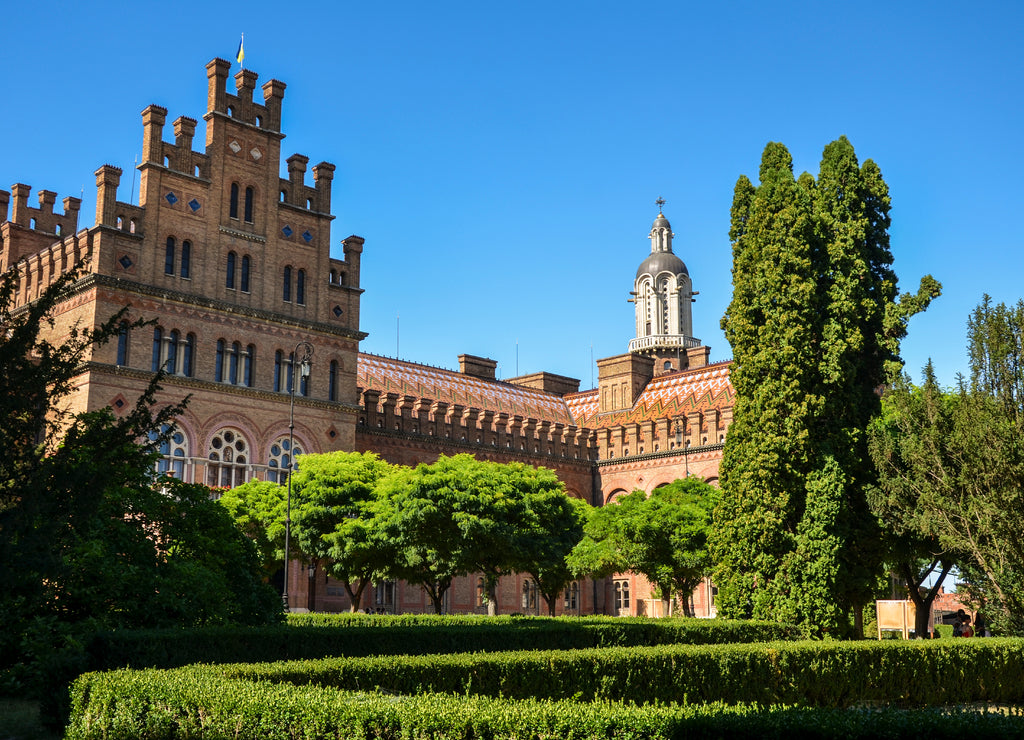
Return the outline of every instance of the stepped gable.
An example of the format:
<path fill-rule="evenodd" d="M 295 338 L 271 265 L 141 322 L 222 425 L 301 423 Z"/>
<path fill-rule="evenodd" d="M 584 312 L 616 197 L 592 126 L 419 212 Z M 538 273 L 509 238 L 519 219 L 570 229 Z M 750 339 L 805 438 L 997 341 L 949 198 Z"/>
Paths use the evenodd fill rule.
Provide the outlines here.
<path fill-rule="evenodd" d="M 660 418 L 671 418 L 694 410 L 721 409 L 733 406 L 735 394 L 729 379 L 731 361 L 724 361 L 693 370 L 671 373 L 659 376 L 650 381 L 641 394 L 632 409 L 605 415 L 598 414 L 599 397 L 596 389 L 566 396 L 565 400 L 577 425 L 594 429 L 619 426 L 626 423 L 648 421 Z"/>
<path fill-rule="evenodd" d="M 384 393 L 394 393 L 481 409 L 571 425 L 573 421 L 569 409 L 561 396 L 496 380 L 487 380 L 453 371 L 364 353 L 359 353 L 357 369 L 357 385 L 364 390 L 374 389 Z"/>

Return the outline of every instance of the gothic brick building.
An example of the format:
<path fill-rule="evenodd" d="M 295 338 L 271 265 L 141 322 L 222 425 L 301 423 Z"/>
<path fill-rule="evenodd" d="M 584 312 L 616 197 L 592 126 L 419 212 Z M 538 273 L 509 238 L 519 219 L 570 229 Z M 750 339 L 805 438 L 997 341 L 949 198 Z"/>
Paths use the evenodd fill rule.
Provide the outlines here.
<path fill-rule="evenodd" d="M 600 506 L 633 489 L 648 491 L 689 474 L 714 482 L 733 405 L 728 363 L 708 364 L 709 350 L 691 334 L 692 285 L 685 265 L 673 252 L 670 222 L 660 212 L 650 232 L 651 252 L 639 267 L 633 286 L 637 329 L 626 354 L 598 361 L 599 388 L 579 392 L 579 381 L 543 371 L 499 382 L 492 359 L 461 355 L 457 372 L 359 352 L 360 260 L 365 240 L 355 235 L 342 240 L 344 260 L 330 258 L 331 186 L 335 168 L 324 161 L 312 167 L 312 184 L 306 181 L 308 158 L 296 153 L 286 159 L 287 178 L 280 177 L 284 84 L 272 79 L 261 86 L 263 102 L 254 101 L 257 74 L 245 69 L 234 75 L 234 93 L 228 90 L 230 63 L 216 58 L 206 66 L 208 89 L 204 148 L 193 148 L 197 121 L 181 115 L 173 121 L 173 143 L 164 139 L 167 110 L 153 104 L 142 111 L 143 145 L 138 203 L 117 199 L 122 171 L 107 164 L 98 169 L 95 225 L 78 230 L 79 198 L 63 198 L 63 213 L 55 213 L 56 193 L 41 189 L 37 206 L 29 205 L 30 187 L 20 183 L 0 193 L 0 271 L 18 270 L 17 306 L 32 302 L 53 279 L 83 260 L 86 269 L 58 310 L 52 340 L 61 338 L 76 324 L 93 327 L 126 306 L 129 319 L 155 320 L 155 326 L 121 332 L 117 341 L 96 349 L 83 367 L 71 404 L 74 411 L 111 407 L 117 413 L 127 409 L 159 368 L 168 370 L 161 401 L 170 403 L 192 393 L 192 400 L 162 452 L 161 468 L 189 481 L 229 487 L 253 478 L 277 480 L 293 455 L 338 450 L 374 451 L 391 462 L 411 465 L 462 452 L 501 462 L 515 460 L 555 469 L 570 494 Z M 572 613 L 653 614 L 660 606 L 641 577 L 621 576 L 602 582 L 572 584 L 558 610 Z M 288 580 L 293 606 L 335 610 L 348 606 L 340 588 L 294 563 Z M 428 608 L 421 589 L 382 582 L 363 606 L 399 611 Z M 544 612 L 532 584 L 523 576 L 503 578 L 498 593 L 501 612 Z M 457 581 L 449 597 L 449 610 L 463 613 L 483 608 L 476 576 Z M 287 444 L 292 369 L 305 341 L 315 349 L 310 377 L 295 377 L 294 450 Z M 694 596 L 698 614 L 713 614 L 711 585 L 705 583 Z"/>

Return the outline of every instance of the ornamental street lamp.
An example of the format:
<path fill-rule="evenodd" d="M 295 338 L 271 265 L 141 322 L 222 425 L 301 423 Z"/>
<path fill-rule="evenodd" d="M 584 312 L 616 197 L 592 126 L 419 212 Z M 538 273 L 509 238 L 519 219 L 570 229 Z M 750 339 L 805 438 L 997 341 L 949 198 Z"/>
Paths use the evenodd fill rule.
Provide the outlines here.
<path fill-rule="evenodd" d="M 282 598 L 285 611 L 289 611 L 288 577 L 290 565 L 290 502 L 292 486 L 292 476 L 295 468 L 294 441 L 293 435 L 294 427 L 294 401 L 296 380 L 300 383 L 309 377 L 310 373 L 314 348 L 309 342 L 301 341 L 296 346 L 289 361 L 289 387 L 290 403 L 289 424 L 288 473 L 286 501 L 285 536 L 285 561 Z M 294 369 L 295 360 L 301 349 L 302 353 L 300 364 L 300 379 L 295 378 Z"/>

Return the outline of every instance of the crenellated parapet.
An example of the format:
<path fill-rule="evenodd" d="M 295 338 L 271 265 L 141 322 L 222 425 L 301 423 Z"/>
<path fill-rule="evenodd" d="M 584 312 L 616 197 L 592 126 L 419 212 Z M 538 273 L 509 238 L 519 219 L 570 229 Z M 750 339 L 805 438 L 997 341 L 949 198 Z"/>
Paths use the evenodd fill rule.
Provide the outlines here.
<path fill-rule="evenodd" d="M 227 82 L 231 67 L 231 62 L 217 58 L 206 64 L 208 80 L 208 91 L 207 114 L 220 114 L 267 131 L 280 133 L 281 127 L 281 110 L 286 84 L 277 80 L 270 80 L 262 85 L 263 104 L 254 101 L 254 91 L 258 75 L 251 70 L 244 69 L 235 74 L 236 93 L 232 94 L 227 92 Z"/>
<path fill-rule="evenodd" d="M 24 258 L 45 250 L 55 243 L 75 234 L 82 199 L 69 196 L 62 200 L 63 213 L 54 213 L 57 194 L 48 190 L 37 191 L 38 206 L 28 205 L 32 188 L 28 185 L 19 183 L 12 185 L 11 192 L 0 190 L 0 270 L 6 269 Z"/>
<path fill-rule="evenodd" d="M 281 198 L 281 204 L 318 213 L 330 214 L 332 184 L 336 168 L 333 164 L 321 162 L 312 168 L 313 186 L 305 184 L 305 176 L 309 158 L 300 154 L 294 154 L 286 160 L 289 175 L 288 179 L 281 178 L 279 186 Z"/>
<path fill-rule="evenodd" d="M 526 417 L 476 407 L 372 389 L 359 389 L 362 409 L 358 430 L 364 433 L 385 435 L 434 443 L 441 442 L 454 448 L 449 452 L 464 451 L 497 452 L 533 458 L 586 461 L 598 460 L 597 437 L 592 431 L 556 421 Z"/>

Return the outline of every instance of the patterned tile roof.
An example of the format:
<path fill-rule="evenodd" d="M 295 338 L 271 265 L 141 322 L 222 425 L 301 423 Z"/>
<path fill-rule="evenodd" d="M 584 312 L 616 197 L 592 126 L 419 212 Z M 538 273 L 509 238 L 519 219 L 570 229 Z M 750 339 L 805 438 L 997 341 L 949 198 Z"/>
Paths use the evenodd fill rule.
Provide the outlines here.
<path fill-rule="evenodd" d="M 648 383 L 632 408 L 611 414 L 598 415 L 599 395 L 597 389 L 566 395 L 565 400 L 577 425 L 592 428 L 613 427 L 629 422 L 638 422 L 671 417 L 697 409 L 722 408 L 732 405 L 735 393 L 729 380 L 730 361 L 709 365 L 703 368 L 659 376 Z"/>
<path fill-rule="evenodd" d="M 386 393 L 390 392 L 514 415 L 567 424 L 575 423 L 568 407 L 561 396 L 543 391 L 518 386 L 502 381 L 484 379 L 449 370 L 392 359 L 370 354 L 359 353 L 357 369 L 357 385 L 365 390 L 374 389 Z"/>

